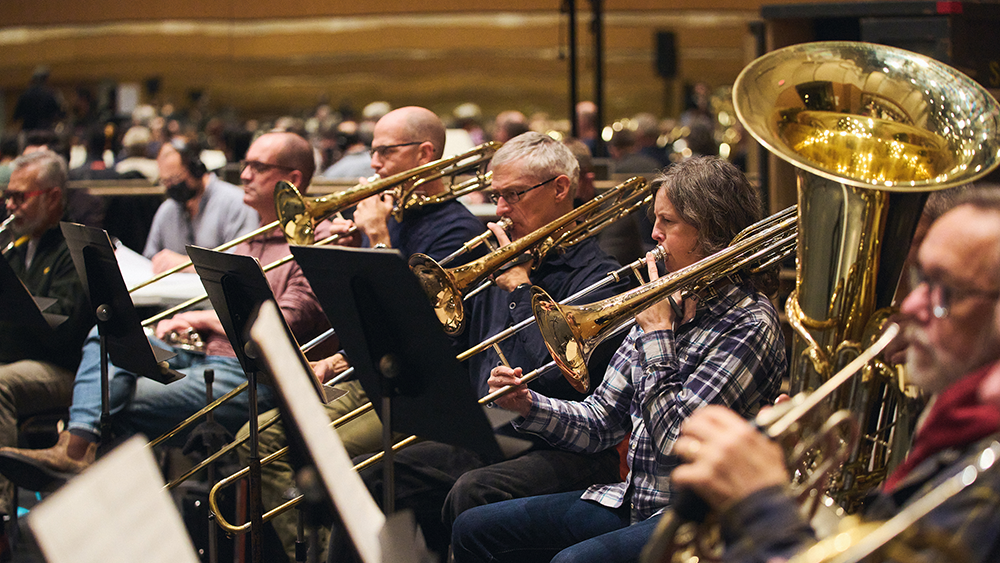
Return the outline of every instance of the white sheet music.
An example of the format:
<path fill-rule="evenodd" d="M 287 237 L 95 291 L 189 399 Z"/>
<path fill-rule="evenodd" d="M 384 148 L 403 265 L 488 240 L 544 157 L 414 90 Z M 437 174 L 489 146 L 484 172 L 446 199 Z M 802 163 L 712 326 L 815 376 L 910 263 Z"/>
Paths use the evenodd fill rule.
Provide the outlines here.
<path fill-rule="evenodd" d="M 122 444 L 33 509 L 26 518 L 48 563 L 199 563 L 194 548 L 174 503 L 163 487 L 164 483 L 153 456 L 144 439 L 137 436 Z"/>
<path fill-rule="evenodd" d="M 384 550 L 379 538 L 386 518 L 372 498 L 353 465 L 338 435 L 329 425 L 329 419 L 309 381 L 312 375 L 305 372 L 289 339 L 274 337 L 284 332 L 277 307 L 269 300 L 261 306 L 257 320 L 251 328 L 251 335 L 269 366 L 280 366 L 281 369 L 271 369 L 275 382 L 288 406 L 295 424 L 299 429 L 320 476 L 363 561 L 367 563 L 378 563 L 391 560 L 383 556 Z M 405 537 L 396 537 L 392 551 L 398 551 L 401 542 L 406 542 Z M 410 552 L 419 552 L 410 537 Z"/>
<path fill-rule="evenodd" d="M 198 275 L 194 273 L 177 273 L 131 293 L 133 303 L 137 306 L 161 306 L 168 307 L 178 304 L 198 295 L 204 295 L 205 290 Z M 126 286 L 130 288 L 153 277 L 151 261 L 126 246 L 120 244 L 114 251 Z"/>

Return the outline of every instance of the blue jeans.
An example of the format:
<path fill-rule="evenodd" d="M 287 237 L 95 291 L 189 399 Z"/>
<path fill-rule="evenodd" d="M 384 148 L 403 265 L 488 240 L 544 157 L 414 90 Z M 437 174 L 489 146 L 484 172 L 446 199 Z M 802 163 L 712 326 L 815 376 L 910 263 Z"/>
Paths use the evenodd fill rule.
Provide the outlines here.
<path fill-rule="evenodd" d="M 172 428 L 206 404 L 204 373 L 206 369 L 214 370 L 213 398 L 217 398 L 244 382 L 246 377 L 236 357 L 198 355 L 174 348 L 152 337 L 151 344 L 178 354 L 169 361 L 169 366 L 187 376 L 167 385 L 139 376 L 109 364 L 110 411 L 114 416 L 115 429 L 125 434 L 142 433 L 152 439 Z M 82 359 L 75 378 L 68 428 L 100 436 L 101 393 L 100 344 L 96 326 L 85 340 Z M 249 394 L 244 392 L 214 411 L 215 420 L 234 434 L 248 419 Z M 271 389 L 261 386 L 258 389 L 258 404 L 261 411 L 277 406 Z"/>
<path fill-rule="evenodd" d="M 475 507 L 462 513 L 453 525 L 452 546 L 456 563 L 491 562 L 566 562 L 609 563 L 637 561 L 644 546 L 655 529 L 659 517 L 655 516 L 637 524 L 629 525 L 629 508 L 627 503 L 616 509 L 605 507 L 594 501 L 580 499 L 581 491 L 517 499 Z"/>

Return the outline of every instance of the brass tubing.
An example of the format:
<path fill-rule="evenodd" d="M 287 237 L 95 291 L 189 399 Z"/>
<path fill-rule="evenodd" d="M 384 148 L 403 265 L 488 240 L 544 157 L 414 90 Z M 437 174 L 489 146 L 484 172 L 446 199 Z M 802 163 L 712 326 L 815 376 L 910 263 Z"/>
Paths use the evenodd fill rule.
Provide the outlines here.
<path fill-rule="evenodd" d="M 193 298 L 159 313 L 148 318 L 141 323 L 144 328 L 152 325 L 159 321 L 171 316 L 200 302 L 207 298 L 207 293 Z M 358 231 L 356 226 L 350 229 L 346 234 L 337 233 L 330 236 L 315 243 L 316 246 L 326 245 L 337 241 L 342 237 L 352 235 Z M 292 254 L 289 254 L 263 267 L 263 271 L 267 272 L 288 262 L 295 258 Z"/>
<path fill-rule="evenodd" d="M 249 522 L 239 525 L 234 525 L 225 520 L 218 507 L 217 497 L 220 490 L 249 473 L 249 468 L 245 467 L 214 484 L 210 491 L 208 499 L 210 508 L 219 526 L 229 534 L 239 534 L 247 532 L 250 526 Z M 264 513 L 262 518 L 265 522 L 279 515 L 296 506 L 302 499 L 301 495 Z M 373 408 L 370 402 L 331 422 L 331 427 L 337 427 Z M 526 384 L 536 379 L 547 370 L 556 367 L 556 363 L 552 361 L 522 376 L 522 384 Z M 485 405 L 517 388 L 513 386 L 505 386 L 485 396 L 477 401 L 481 405 Z M 379 452 L 354 466 L 354 470 L 359 471 L 373 465 L 382 459 L 384 452 Z M 392 446 L 393 451 L 398 451 L 421 440 L 416 436 L 411 436 L 396 443 Z M 287 445 L 260 460 L 262 466 L 284 455 L 288 449 Z"/>
<path fill-rule="evenodd" d="M 215 251 L 224 251 L 256 236 L 264 233 L 279 226 L 279 222 L 276 220 L 255 230 L 223 244 L 213 249 Z M 189 260 L 185 262 L 158 274 L 149 279 L 134 286 L 128 289 L 129 293 L 150 285 L 184 269 L 193 265 L 192 261 Z"/>

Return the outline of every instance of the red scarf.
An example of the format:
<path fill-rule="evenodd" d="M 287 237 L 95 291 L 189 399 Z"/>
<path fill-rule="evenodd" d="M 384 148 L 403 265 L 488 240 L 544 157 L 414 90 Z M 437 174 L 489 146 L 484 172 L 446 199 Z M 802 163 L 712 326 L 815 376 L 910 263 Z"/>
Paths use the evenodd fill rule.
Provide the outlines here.
<path fill-rule="evenodd" d="M 1000 430 L 1000 412 L 995 406 L 983 403 L 979 400 L 978 391 L 981 383 L 991 371 L 992 365 L 988 365 L 967 375 L 941 393 L 931 409 L 923 425 L 915 437 L 910 453 L 906 459 L 889 477 L 883 486 L 883 490 L 890 491 L 897 487 L 912 470 L 922 462 L 940 451 L 954 447 L 961 447 L 975 442 Z"/>

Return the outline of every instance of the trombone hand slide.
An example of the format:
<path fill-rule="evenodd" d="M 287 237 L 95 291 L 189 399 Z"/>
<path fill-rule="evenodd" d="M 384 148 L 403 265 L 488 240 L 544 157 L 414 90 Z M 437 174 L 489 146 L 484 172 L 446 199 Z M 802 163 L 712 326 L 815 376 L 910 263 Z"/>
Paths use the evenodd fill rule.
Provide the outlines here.
<path fill-rule="evenodd" d="M 212 487 L 209 494 L 209 505 L 218 525 L 229 534 L 239 534 L 247 532 L 251 526 L 249 522 L 239 525 L 235 525 L 227 521 L 218 508 L 218 495 L 221 489 L 249 474 L 249 468 L 245 467 L 221 480 Z M 330 423 L 331 427 L 336 428 L 371 410 L 373 404 L 369 402 Z M 299 496 L 263 514 L 262 518 L 265 522 L 283 513 L 299 504 L 303 497 Z M 551 361 L 521 377 L 522 385 L 528 384 L 556 365 L 555 361 Z M 506 386 L 490 393 L 477 401 L 481 405 L 486 405 L 514 390 L 518 386 Z M 377 463 L 383 458 L 385 452 L 379 452 L 354 466 L 355 471 L 359 471 Z M 411 436 L 398 442 L 392 446 L 394 452 L 420 441 L 417 436 Z M 289 448 L 287 446 L 263 458 L 260 462 L 262 466 L 286 454 Z M 226 447 L 228 451 L 234 448 L 235 443 Z"/>

